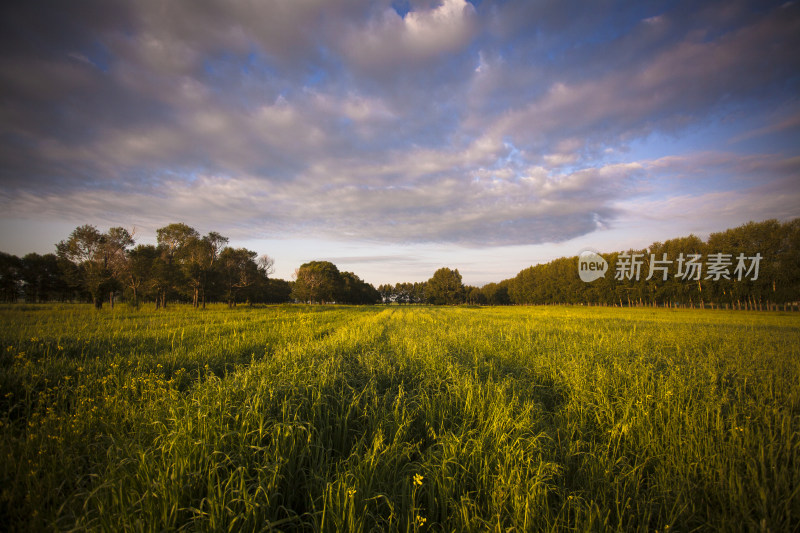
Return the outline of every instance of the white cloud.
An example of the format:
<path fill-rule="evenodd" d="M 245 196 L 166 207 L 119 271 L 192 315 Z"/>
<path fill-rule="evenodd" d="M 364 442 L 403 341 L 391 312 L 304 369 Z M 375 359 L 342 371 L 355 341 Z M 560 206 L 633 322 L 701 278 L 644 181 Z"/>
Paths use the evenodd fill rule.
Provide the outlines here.
<path fill-rule="evenodd" d="M 408 12 L 405 17 L 401 17 L 392 9 L 386 9 L 378 16 L 368 21 L 364 26 L 351 29 L 343 41 L 344 54 L 361 67 L 383 70 L 420 62 L 462 49 L 471 39 L 478 28 L 473 6 L 464 0 L 443 0 L 442 4 L 429 10 Z"/>

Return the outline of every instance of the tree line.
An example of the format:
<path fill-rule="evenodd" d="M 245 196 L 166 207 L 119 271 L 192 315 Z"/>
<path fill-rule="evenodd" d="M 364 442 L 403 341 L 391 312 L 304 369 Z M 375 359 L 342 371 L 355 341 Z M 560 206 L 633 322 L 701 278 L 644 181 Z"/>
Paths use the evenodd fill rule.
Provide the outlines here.
<path fill-rule="evenodd" d="M 287 302 L 292 289 L 287 281 L 271 278 L 274 262 L 272 258 L 246 249 L 229 247 L 227 238 L 214 231 L 202 236 L 194 228 L 182 223 L 173 223 L 157 230 L 157 245 L 135 243 L 134 237 L 126 228 L 114 227 L 103 233 L 91 225 L 78 226 L 68 238 L 56 244 L 56 254 L 28 254 L 21 258 L 0 252 L 0 297 L 5 301 L 15 301 L 21 298 L 28 302 L 65 301 L 90 301 L 99 309 L 106 300 L 112 307 L 119 298 L 138 306 L 141 301 L 155 302 L 157 307 L 166 307 L 170 301 L 191 302 L 194 307 L 204 307 L 209 301 L 222 301 L 233 307 L 238 302 Z"/>
<path fill-rule="evenodd" d="M 172 301 L 189 302 L 195 307 L 204 307 L 207 302 L 248 303 L 281 303 L 286 302 L 359 304 L 508 305 L 565 304 L 611 305 L 712 306 L 753 309 L 796 304 L 800 299 L 800 218 L 784 223 L 773 220 L 749 224 L 710 235 L 706 242 L 694 235 L 653 243 L 649 248 L 600 254 L 609 266 L 605 275 L 590 283 L 580 280 L 578 256 L 558 259 L 524 269 L 512 278 L 478 287 L 464 285 L 458 269 L 440 268 L 426 282 L 406 282 L 380 285 L 377 289 L 351 272 L 342 272 L 329 261 L 313 261 L 299 266 L 292 281 L 272 278 L 274 259 L 243 248 L 228 247 L 228 239 L 215 231 L 203 236 L 185 223 L 173 223 L 157 230 L 157 245 L 135 244 L 134 236 L 122 227 L 113 227 L 104 234 L 91 225 L 80 226 L 56 246 L 56 254 L 15 256 L 0 252 L 0 300 L 13 302 L 22 299 L 27 302 L 86 300 L 98 307 L 123 299 L 136 306 L 142 301 L 154 302 L 160 308 Z M 745 260 L 749 261 L 746 277 L 736 270 Z M 698 270 L 688 277 L 684 271 L 693 261 Z"/>
<path fill-rule="evenodd" d="M 610 267 L 604 276 L 592 282 L 585 282 L 579 277 L 579 256 L 561 258 L 524 269 L 512 278 L 478 287 L 464 286 L 457 270 L 440 269 L 429 282 L 388 284 L 377 287 L 385 303 L 419 303 L 497 305 L 583 304 L 587 305 L 719 307 L 753 309 L 797 306 L 800 301 L 800 218 L 784 223 L 774 220 L 751 222 L 735 228 L 712 234 L 704 241 L 694 235 L 654 243 L 645 249 L 600 254 Z M 698 267 L 724 264 L 720 275 L 700 268 L 690 276 L 678 271 L 688 263 L 695 257 Z M 745 259 L 749 270 L 757 253 L 759 257 L 757 268 L 750 271 L 747 276 L 736 276 L 737 258 Z M 638 276 L 620 270 L 626 264 L 635 263 Z"/>
<path fill-rule="evenodd" d="M 136 244 L 133 234 L 121 227 L 112 227 L 105 234 L 92 225 L 79 226 L 67 238 L 56 245 L 56 253 L 41 255 L 32 253 L 20 258 L 0 251 L 0 300 L 8 302 L 90 301 L 99 309 L 107 301 L 112 307 L 117 300 L 124 300 L 137 307 L 141 302 L 155 302 L 156 308 L 165 308 L 169 302 L 186 302 L 203 309 L 208 302 L 224 302 L 232 307 L 240 303 L 283 303 L 287 302 L 372 304 L 380 302 L 380 296 L 375 288 L 351 272 L 341 272 L 331 262 L 315 261 L 301 265 L 296 271 L 294 282 L 272 278 L 274 259 L 247 249 L 228 246 L 229 239 L 214 231 L 204 235 L 184 223 L 173 223 L 156 230 L 157 245 Z"/>

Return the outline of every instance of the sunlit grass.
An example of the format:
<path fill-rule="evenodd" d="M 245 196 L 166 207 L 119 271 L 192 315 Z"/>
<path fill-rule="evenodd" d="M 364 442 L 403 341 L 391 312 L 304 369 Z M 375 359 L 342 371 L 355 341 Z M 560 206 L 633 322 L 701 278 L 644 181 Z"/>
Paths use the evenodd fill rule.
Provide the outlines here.
<path fill-rule="evenodd" d="M 159 531 L 165 529 L 214 530 L 461 530 L 793 531 L 800 522 L 800 320 L 795 314 L 596 308 L 367 308 L 282 306 L 198 311 L 188 308 L 94 311 L 89 306 L 0 307 L 0 522 L 15 530 L 65 529 Z"/>

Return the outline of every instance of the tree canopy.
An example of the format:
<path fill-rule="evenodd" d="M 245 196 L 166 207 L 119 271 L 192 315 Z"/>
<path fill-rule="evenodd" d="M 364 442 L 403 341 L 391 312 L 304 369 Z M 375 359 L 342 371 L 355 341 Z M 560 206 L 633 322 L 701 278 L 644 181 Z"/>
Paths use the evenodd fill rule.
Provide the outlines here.
<path fill-rule="evenodd" d="M 433 277 L 429 279 L 426 285 L 425 293 L 427 301 L 435 305 L 452 305 L 462 303 L 465 301 L 466 292 L 463 284 L 461 275 L 457 269 L 454 270 L 444 267 L 439 269 L 434 273 Z"/>

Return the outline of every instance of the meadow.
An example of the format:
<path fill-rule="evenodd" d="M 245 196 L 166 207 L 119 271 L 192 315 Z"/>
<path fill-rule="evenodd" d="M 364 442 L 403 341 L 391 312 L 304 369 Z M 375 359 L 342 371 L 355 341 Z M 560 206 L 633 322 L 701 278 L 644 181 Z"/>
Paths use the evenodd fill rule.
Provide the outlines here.
<path fill-rule="evenodd" d="M 0 526 L 7 530 L 186 531 L 780 531 L 800 531 L 800 316 L 796 313 L 566 307 L 388 307 L 286 306 L 192 309 L 188 306 L 94 309 L 87 305 L 11 305 L 0 307 Z"/>

